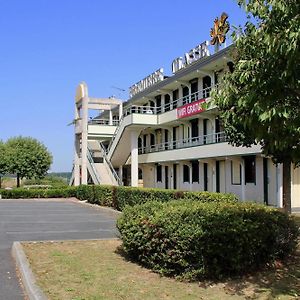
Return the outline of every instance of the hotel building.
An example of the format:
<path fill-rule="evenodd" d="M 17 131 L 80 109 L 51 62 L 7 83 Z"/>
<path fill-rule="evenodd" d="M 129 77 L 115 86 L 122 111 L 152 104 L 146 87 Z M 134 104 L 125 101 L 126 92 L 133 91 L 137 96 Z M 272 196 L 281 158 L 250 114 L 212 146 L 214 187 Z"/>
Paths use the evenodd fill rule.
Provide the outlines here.
<path fill-rule="evenodd" d="M 171 76 L 164 76 L 163 70 L 159 69 L 130 88 L 130 100 L 123 102 L 114 98 L 101 99 L 89 97 L 87 85 L 81 82 L 77 88 L 75 102 L 75 152 L 73 173 L 71 184 L 107 184 L 137 186 L 196 191 L 207 191 L 233 193 L 237 195 L 241 201 L 252 200 L 278 207 L 282 207 L 282 166 L 273 164 L 271 159 L 264 157 L 258 145 L 248 148 L 231 146 L 227 141 L 217 107 L 210 103 L 212 91 L 222 87 L 222 75 L 231 67 L 230 50 L 231 46 L 221 49 L 210 55 L 208 43 L 204 42 L 173 61 Z M 292 169 L 292 211 L 300 211 L 300 168 Z M 89 119 L 90 110 L 101 111 L 97 116 Z"/>

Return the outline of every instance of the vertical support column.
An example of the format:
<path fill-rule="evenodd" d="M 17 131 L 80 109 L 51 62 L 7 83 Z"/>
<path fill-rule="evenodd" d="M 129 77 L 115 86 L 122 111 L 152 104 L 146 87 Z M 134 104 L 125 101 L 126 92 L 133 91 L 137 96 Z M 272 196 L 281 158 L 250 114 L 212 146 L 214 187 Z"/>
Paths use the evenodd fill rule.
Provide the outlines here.
<path fill-rule="evenodd" d="M 123 186 L 123 166 L 121 166 L 123 165 L 119 166 L 119 177 L 122 183 Z"/>
<path fill-rule="evenodd" d="M 282 164 L 280 164 L 276 166 L 276 181 L 277 199 L 277 206 L 281 208 L 283 207 L 282 194 L 283 196 L 283 185 Z"/>
<path fill-rule="evenodd" d="M 112 111 L 110 108 L 109 113 L 109 125 L 113 125 L 113 119 L 112 115 Z"/>
<path fill-rule="evenodd" d="M 119 105 L 119 120 L 121 120 L 123 113 L 123 105 L 121 102 Z"/>
<path fill-rule="evenodd" d="M 82 128 L 81 147 L 81 183 L 85 185 L 87 184 L 87 151 L 88 145 L 87 141 L 88 131 L 88 103 L 89 99 L 88 96 L 84 96 L 82 100 Z"/>
<path fill-rule="evenodd" d="M 74 186 L 76 186 L 80 185 L 80 160 L 79 156 L 80 150 L 79 138 L 78 135 L 75 134 L 75 147 L 74 164 Z"/>
<path fill-rule="evenodd" d="M 138 132 L 136 131 L 132 131 L 130 132 L 131 138 L 131 186 L 134 187 L 138 187 Z"/>
<path fill-rule="evenodd" d="M 242 175 L 241 173 L 242 176 L 241 180 L 242 190 L 242 201 L 245 201 L 245 164 L 243 159 L 242 158 L 240 162 L 241 166 L 241 171 Z"/>
<path fill-rule="evenodd" d="M 210 162 L 211 170 L 212 186 L 212 191 L 215 192 L 216 192 L 216 173 L 215 160 L 214 160 Z"/>
<path fill-rule="evenodd" d="M 189 186 L 189 190 L 192 191 L 193 178 L 192 177 L 192 165 L 191 164 L 187 164 L 189 165 L 189 175 L 190 179 Z"/>

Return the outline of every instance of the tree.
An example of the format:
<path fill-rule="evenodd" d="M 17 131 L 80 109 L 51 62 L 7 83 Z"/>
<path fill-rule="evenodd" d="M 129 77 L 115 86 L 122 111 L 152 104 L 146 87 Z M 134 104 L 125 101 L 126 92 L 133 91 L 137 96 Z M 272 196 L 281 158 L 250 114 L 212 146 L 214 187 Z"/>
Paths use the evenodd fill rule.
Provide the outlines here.
<path fill-rule="evenodd" d="M 2 176 L 6 173 L 7 173 L 8 168 L 7 155 L 6 149 L 6 145 L 0 140 L 0 189 L 2 186 Z"/>
<path fill-rule="evenodd" d="M 9 139 L 6 143 L 7 150 L 9 163 L 9 171 L 12 173 L 17 175 L 17 187 L 21 186 L 20 185 L 20 179 L 26 177 L 27 179 L 38 178 L 43 178 L 46 174 L 49 169 L 52 162 L 52 156 L 45 146 L 37 140 L 29 137 L 20 137 L 22 136 Z"/>
<path fill-rule="evenodd" d="M 267 0 L 263 1 L 253 0 L 239 0 L 238 4 L 244 7 L 249 16 L 253 18 L 253 22 L 249 20 L 245 25 L 243 29 L 237 30 L 233 33 L 234 44 L 232 52 L 233 68 L 224 76 L 223 88 L 214 96 L 215 104 L 220 108 L 220 115 L 224 123 L 226 135 L 232 145 L 249 147 L 252 143 L 261 145 L 262 152 L 265 156 L 270 157 L 275 164 L 283 163 L 283 206 L 287 212 L 291 212 L 291 163 L 296 167 L 300 164 L 300 53 L 300 2 L 296 0 Z"/>

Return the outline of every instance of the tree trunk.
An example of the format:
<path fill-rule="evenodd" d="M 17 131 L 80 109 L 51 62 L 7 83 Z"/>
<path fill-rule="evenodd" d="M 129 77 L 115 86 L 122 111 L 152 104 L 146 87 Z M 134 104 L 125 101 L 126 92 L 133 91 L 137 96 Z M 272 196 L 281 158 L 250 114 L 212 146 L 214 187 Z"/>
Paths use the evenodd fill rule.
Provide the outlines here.
<path fill-rule="evenodd" d="M 291 213 L 291 161 L 289 160 L 285 160 L 283 163 L 283 208 L 287 213 Z"/>
<path fill-rule="evenodd" d="M 17 187 L 20 187 L 20 177 L 18 173 L 17 176 Z"/>
<path fill-rule="evenodd" d="M 2 176 L 0 176 L 0 190 L 2 187 Z"/>

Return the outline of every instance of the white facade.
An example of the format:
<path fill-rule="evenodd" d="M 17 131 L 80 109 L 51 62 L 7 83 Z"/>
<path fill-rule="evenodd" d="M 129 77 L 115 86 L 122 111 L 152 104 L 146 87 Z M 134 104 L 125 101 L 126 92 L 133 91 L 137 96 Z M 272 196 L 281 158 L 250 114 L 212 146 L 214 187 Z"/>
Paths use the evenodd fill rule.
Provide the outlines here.
<path fill-rule="evenodd" d="M 210 191 L 232 193 L 237 194 L 241 201 L 250 200 L 274 206 L 281 207 L 282 191 L 282 165 L 275 166 L 271 160 L 263 157 L 259 146 L 254 146 L 250 148 L 234 147 L 227 143 L 221 122 L 218 118 L 218 108 L 210 106 L 210 96 L 213 91 L 221 88 L 222 80 L 222 74 L 228 70 L 229 53 L 228 48 L 209 56 L 207 53 L 176 71 L 172 76 L 164 78 L 160 72 L 158 78 L 153 78 L 155 73 L 151 74 L 151 81 L 147 81 L 147 77 L 140 82 L 138 92 L 134 92 L 130 100 L 122 104 L 113 102 L 115 106 L 101 112 L 100 116 L 92 120 L 91 124 L 83 128 L 82 124 L 76 123 L 75 130 L 75 142 L 77 149 L 81 143 L 81 169 L 86 163 L 83 158 L 86 154 L 82 147 L 89 147 L 84 140 L 85 133 L 90 144 L 94 141 L 101 140 L 105 150 L 106 159 L 118 173 L 121 182 L 125 185 L 163 188 L 196 191 Z M 292 206 L 295 211 L 300 209 L 300 168 L 292 170 Z M 75 150 L 75 158 L 74 169 L 77 174 L 74 184 L 86 183 L 84 171 L 78 176 L 78 154 Z M 82 108 L 86 99 L 83 93 L 79 98 Z M 102 124 L 96 122 L 101 119 L 109 119 L 108 123 Z M 102 184 L 101 180 L 91 180 L 97 184 Z M 83 115 L 81 122 L 86 122 L 87 118 Z M 86 168 L 89 177 L 93 177 Z M 76 130 L 76 126 L 81 128 Z"/>

